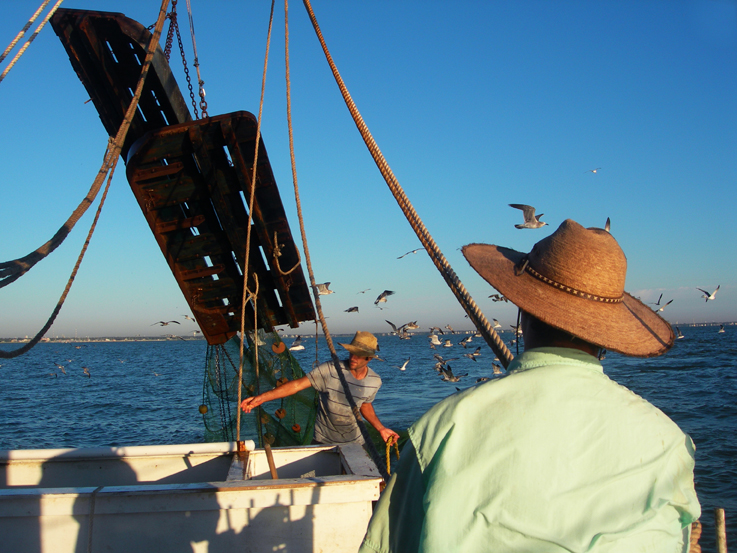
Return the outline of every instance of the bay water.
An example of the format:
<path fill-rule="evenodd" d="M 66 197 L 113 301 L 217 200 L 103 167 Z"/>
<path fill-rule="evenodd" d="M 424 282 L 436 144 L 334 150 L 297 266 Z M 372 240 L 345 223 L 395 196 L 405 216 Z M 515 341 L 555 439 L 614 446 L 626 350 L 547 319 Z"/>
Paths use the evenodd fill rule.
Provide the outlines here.
<path fill-rule="evenodd" d="M 196 443 L 204 441 L 203 421 L 198 409 L 203 400 L 206 343 L 201 340 L 168 340 L 162 341 L 58 342 L 42 343 L 21 357 L 0 361 L 0 406 L 0 449 L 27 449 Z M 609 353 L 602 362 L 607 375 L 657 406 L 691 436 L 696 445 L 696 488 L 702 507 L 703 536 L 701 542 L 704 551 L 714 551 L 714 507 L 726 509 L 728 539 L 737 537 L 737 336 L 737 326 L 727 325 L 721 334 L 718 326 L 680 327 L 684 335 L 666 355 L 652 359 L 637 359 Z M 451 340 L 452 347 L 430 348 L 427 335 L 419 332 L 406 341 L 392 335 L 379 336 L 380 356 L 384 361 L 372 361 L 371 367 L 379 373 L 384 383 L 373 405 L 383 424 L 396 430 L 405 429 L 431 406 L 456 391 L 476 384 L 478 379 L 493 378 L 492 363 L 494 355 L 480 338 L 475 338 L 464 348 L 457 343 L 471 334 L 446 334 L 439 338 Z M 329 352 L 322 337 L 316 341 L 303 335 L 304 350 L 293 353 L 307 372 L 315 362 L 328 360 Z M 465 375 L 456 383 L 442 381 L 434 367 L 434 353 L 453 360 L 449 363 L 455 375 Z M 482 350 L 474 360 L 462 354 L 473 352 L 480 345 Z M 336 342 L 350 342 L 350 336 L 334 336 Z M 16 349 L 18 344 L 0 344 L 4 350 Z M 485 422 L 479 420 L 479 433 L 484 432 Z M 508 332 L 501 335 L 508 340 L 513 336 Z M 399 369 L 409 359 L 405 371 Z M 339 355 L 345 353 L 336 343 Z"/>

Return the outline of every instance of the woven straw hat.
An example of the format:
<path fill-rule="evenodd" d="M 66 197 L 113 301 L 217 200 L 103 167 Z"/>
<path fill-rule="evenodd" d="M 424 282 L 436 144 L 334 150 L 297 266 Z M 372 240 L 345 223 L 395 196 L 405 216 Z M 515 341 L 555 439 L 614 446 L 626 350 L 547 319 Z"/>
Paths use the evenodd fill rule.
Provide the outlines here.
<path fill-rule="evenodd" d="M 545 323 L 605 349 L 636 357 L 652 357 L 662 354 L 673 345 L 674 335 L 671 325 L 650 308 L 624 291 L 627 261 L 623 251 L 609 232 L 598 228 L 585 228 L 570 219 L 563 222 L 553 234 L 537 243 L 529 254 L 498 246 L 483 244 L 472 244 L 462 247 L 463 254 L 475 270 L 488 282 L 517 306 Z"/>
<path fill-rule="evenodd" d="M 351 353 L 363 357 L 375 357 L 378 349 L 378 342 L 376 337 L 372 333 L 361 331 L 357 331 L 350 344 L 339 344 Z"/>

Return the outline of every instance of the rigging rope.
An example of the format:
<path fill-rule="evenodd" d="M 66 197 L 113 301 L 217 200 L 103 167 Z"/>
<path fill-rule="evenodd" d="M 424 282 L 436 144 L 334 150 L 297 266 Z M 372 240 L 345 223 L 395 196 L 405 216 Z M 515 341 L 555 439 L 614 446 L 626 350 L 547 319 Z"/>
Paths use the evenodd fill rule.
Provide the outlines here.
<path fill-rule="evenodd" d="M 53 7 L 19 51 L 7 67 L 0 76 L 0 82 L 2 82 L 5 77 L 15 64 L 17 61 L 30 45 L 48 21 L 53 15 L 63 0 L 59 0 Z M 7 54 L 6 53 L 16 44 L 12 43 L 11 44 L 3 55 L 3 60 Z M 16 41 L 24 34 L 27 27 L 25 27 Z M 28 26 L 33 23 L 29 21 Z M 40 12 L 43 8 L 38 8 Z M 34 20 L 38 12 L 33 17 Z"/>
<path fill-rule="evenodd" d="M 14 358 L 28 351 L 37 344 L 54 322 L 67 296 L 85 253 L 98 219 L 118 161 L 120 157 L 120 153 L 143 91 L 143 86 L 153 58 L 166 17 L 166 9 L 170 0 L 162 0 L 159 16 L 148 48 L 134 96 L 114 139 L 110 138 L 103 163 L 88 195 L 81 203 L 70 218 L 51 240 L 35 251 L 23 258 L 0 264 L 0 277 L 4 277 L 0 282 L 0 288 L 15 280 L 27 272 L 32 266 L 45 257 L 60 245 L 96 197 L 106 176 L 109 172 L 108 182 L 87 238 L 63 293 L 50 318 L 39 333 L 28 343 L 22 347 L 12 351 L 0 351 L 0 358 Z"/>
<path fill-rule="evenodd" d="M 18 34 L 12 41 L 0 57 L 0 64 L 6 58 L 9 53 L 15 46 L 19 41 L 25 34 L 25 33 L 31 26 L 40 13 L 43 11 L 50 1 L 51 0 L 44 0 L 44 1 L 23 28 Z"/>
<path fill-rule="evenodd" d="M 202 111 L 202 118 L 208 118 L 207 103 L 205 99 L 204 81 L 202 80 L 200 72 L 200 65 L 198 59 L 198 57 L 193 20 L 190 0 L 186 0 L 189 21 L 190 31 L 192 41 L 194 58 L 193 64 L 196 69 L 198 84 L 198 93 L 200 97 L 200 107 Z"/>
<path fill-rule="evenodd" d="M 285 49 L 287 114 L 291 164 L 296 205 L 297 209 L 303 246 L 312 290 L 318 315 L 329 350 L 345 395 L 353 413 L 364 440 L 366 449 L 385 480 L 389 480 L 389 474 L 386 466 L 375 446 L 366 426 L 362 419 L 359 409 L 351 393 L 343 371 L 343 365 L 337 354 L 324 316 L 311 262 L 305 229 L 299 193 L 294 152 L 293 132 L 291 114 L 291 88 L 289 64 L 288 0 L 285 0 Z"/>
<path fill-rule="evenodd" d="M 250 247 L 253 211 L 257 172 L 257 166 L 265 88 L 272 26 L 273 22 L 274 0 L 272 0 L 270 18 L 268 28 L 262 81 L 260 102 L 255 141 L 253 169 L 248 212 L 248 219 L 243 277 L 243 290 L 241 310 L 241 317 L 240 358 L 238 378 L 238 397 L 236 429 L 237 441 L 240 441 L 240 432 L 241 410 L 240 406 L 242 393 L 242 378 L 244 359 L 245 317 L 248 287 L 248 271 L 250 259 Z M 256 357 L 256 396 L 260 393 L 258 366 L 258 322 L 255 309 L 256 302 L 254 302 L 254 325 L 257 329 L 254 333 L 254 338 Z M 261 438 L 260 423 L 259 424 L 259 439 Z"/>
<path fill-rule="evenodd" d="M 511 352 L 493 329 L 444 256 L 417 214 L 385 159 L 353 101 L 333 61 L 323 37 L 309 0 L 303 0 L 316 33 L 340 91 L 359 131 L 381 173 L 400 207 L 435 265 L 469 317 L 506 369 L 512 359 Z"/>

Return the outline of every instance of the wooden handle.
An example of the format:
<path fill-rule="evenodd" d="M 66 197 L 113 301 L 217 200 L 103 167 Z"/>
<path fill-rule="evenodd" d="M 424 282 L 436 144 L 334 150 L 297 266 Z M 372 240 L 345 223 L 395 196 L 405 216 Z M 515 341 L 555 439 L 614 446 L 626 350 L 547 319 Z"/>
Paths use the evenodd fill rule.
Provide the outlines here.
<path fill-rule="evenodd" d="M 714 510 L 715 518 L 715 526 L 717 546 L 717 553 L 727 553 L 725 510 L 721 508 L 717 508 Z"/>
<path fill-rule="evenodd" d="M 278 476 L 273 457 L 271 448 L 269 444 L 265 442 L 264 447 L 266 454 L 272 479 L 278 479 Z"/>

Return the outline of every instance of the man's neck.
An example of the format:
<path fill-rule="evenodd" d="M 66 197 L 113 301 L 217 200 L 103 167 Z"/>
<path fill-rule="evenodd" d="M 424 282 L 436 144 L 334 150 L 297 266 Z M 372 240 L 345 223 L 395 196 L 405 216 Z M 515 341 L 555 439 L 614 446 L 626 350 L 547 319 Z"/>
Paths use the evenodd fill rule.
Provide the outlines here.
<path fill-rule="evenodd" d="M 357 379 L 357 380 L 361 380 L 365 378 L 368 372 L 368 365 L 367 365 L 359 369 L 353 370 L 349 369 L 353 377 Z"/>

